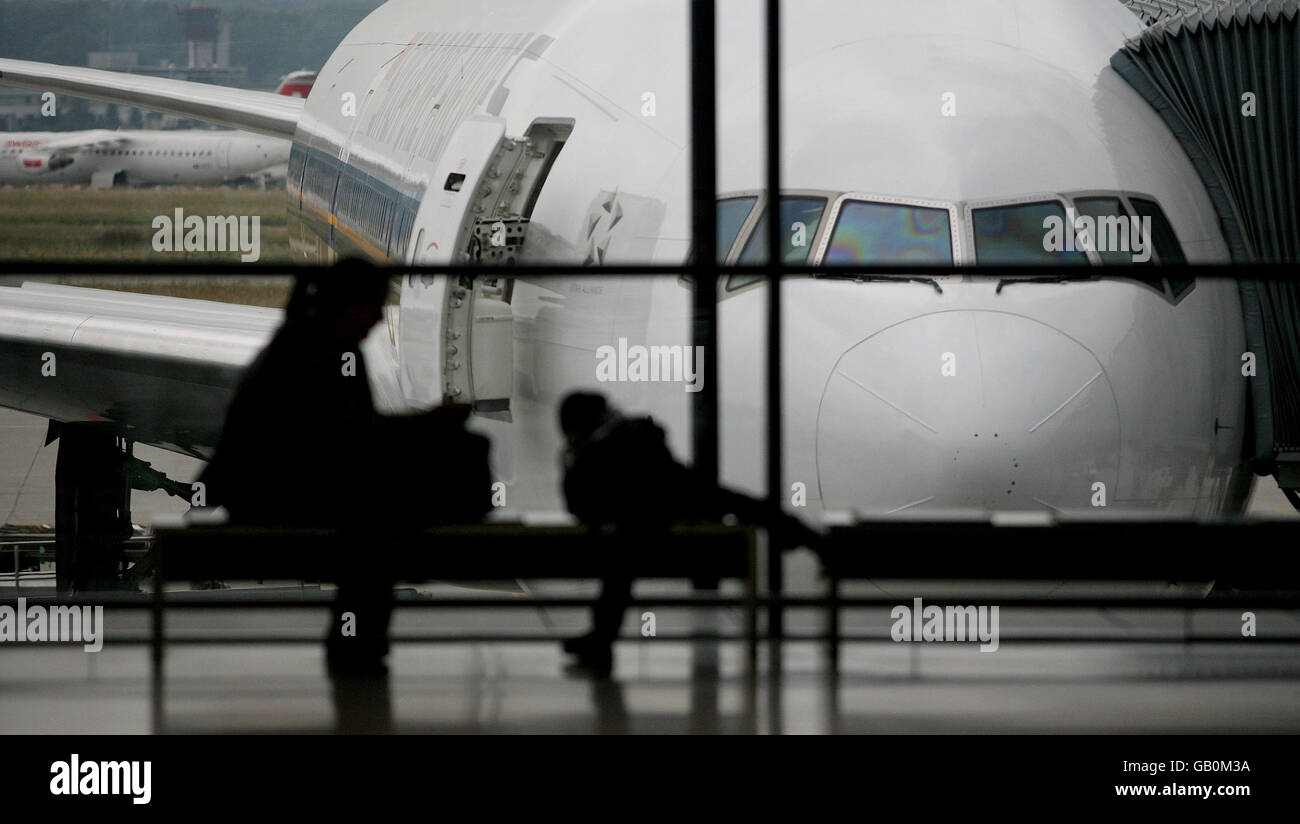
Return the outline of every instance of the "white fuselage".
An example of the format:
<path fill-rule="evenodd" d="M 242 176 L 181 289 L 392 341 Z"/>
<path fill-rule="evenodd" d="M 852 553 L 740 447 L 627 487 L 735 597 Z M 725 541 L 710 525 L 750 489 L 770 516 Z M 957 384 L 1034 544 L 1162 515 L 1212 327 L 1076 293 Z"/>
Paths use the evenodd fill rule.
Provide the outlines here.
<path fill-rule="evenodd" d="M 133 185 L 212 185 L 261 173 L 288 162 L 289 142 L 236 131 L 181 130 L 177 131 L 137 130 L 99 131 L 90 132 L 54 132 L 0 133 L 0 185 L 24 186 L 51 183 L 86 185 L 103 181 L 102 185 L 122 184 Z"/>
<path fill-rule="evenodd" d="M 1114 267 L 1103 281 L 999 285 L 997 277 L 947 277 L 940 285 L 798 278 L 784 282 L 785 482 L 803 485 L 809 510 L 1141 510 L 1193 515 L 1241 511 L 1251 486 L 1241 458 L 1247 421 L 1241 310 L 1235 283 L 1202 281 L 1188 292 L 1157 280 L 1153 289 Z M 297 132 L 288 185 L 293 252 L 304 263 L 360 254 L 385 261 L 461 261 L 459 228 L 500 170 L 483 165 L 496 128 L 515 138 L 546 122 L 572 128 L 534 204 L 520 262 L 681 264 L 688 256 L 690 231 L 688 3 L 493 0 L 489 5 L 395 0 L 363 20 L 324 66 Z M 1162 206 L 1188 261 L 1227 260 L 1217 219 L 1196 172 L 1158 116 L 1109 68 L 1108 59 L 1141 24 L 1114 0 L 937 0 L 929 2 L 818 0 L 787 7 L 783 31 L 783 190 L 822 192 L 829 201 L 925 202 L 950 214 L 954 263 L 976 261 L 972 210 L 991 204 L 1104 194 L 1140 195 Z M 510 303 L 514 339 L 511 421 L 481 419 L 514 507 L 559 508 L 557 401 L 574 388 L 602 390 L 624 409 L 650 413 L 668 428 L 675 450 L 689 459 L 691 394 L 673 382 L 601 382 L 596 373 L 602 346 L 691 344 L 690 289 L 676 278 L 531 278 L 519 271 Z M 724 480 L 757 491 L 762 490 L 766 286 L 728 289 L 725 270 L 720 295 L 720 376 L 721 419 Z M 719 3 L 719 197 L 760 190 L 763 183 L 762 32 L 757 3 Z M 449 330 L 454 287 L 440 278 L 404 283 L 395 371 L 374 370 L 381 397 L 400 407 L 438 403 L 466 361 L 489 356 Z M 339 196 L 344 189 L 367 207 L 353 220 Z M 362 103 L 353 117 L 338 105 L 348 91 Z M 819 263 L 826 244 L 818 239 L 809 262 Z"/>

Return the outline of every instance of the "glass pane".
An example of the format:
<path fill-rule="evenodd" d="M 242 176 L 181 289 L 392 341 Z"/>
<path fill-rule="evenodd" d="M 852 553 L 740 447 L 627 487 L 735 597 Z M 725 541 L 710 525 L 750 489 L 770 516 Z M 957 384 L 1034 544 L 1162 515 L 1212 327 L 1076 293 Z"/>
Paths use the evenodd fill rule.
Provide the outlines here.
<path fill-rule="evenodd" d="M 1088 260 L 1084 252 L 1077 250 L 1067 252 L 1064 233 L 1072 231 L 1066 224 L 1064 209 L 1058 201 L 1041 202 L 973 210 L 973 225 L 977 260 L 981 264 L 1067 264 L 1088 265 Z M 1052 225 L 1060 226 L 1061 230 L 1054 234 L 1050 231 Z"/>
<path fill-rule="evenodd" d="M 807 263 L 826 203 L 827 198 L 809 197 L 783 197 L 781 205 L 781 221 L 787 230 L 782 233 L 782 260 L 788 264 L 802 264 Z M 760 265 L 767 262 L 766 248 L 767 240 L 767 211 L 763 212 L 745 243 L 743 250 L 737 262 L 752 265 Z M 764 280 L 763 275 L 731 275 L 727 282 L 728 292 Z"/>
<path fill-rule="evenodd" d="M 952 264 L 951 228 L 948 210 L 848 200 L 842 207 L 824 259 L 825 264 L 883 263 Z"/>
<path fill-rule="evenodd" d="M 1195 279 L 1191 278 L 1168 278 L 1168 283 L 1173 297 L 1175 301 L 1180 300 L 1185 294 L 1193 289 L 1195 285 Z"/>
<path fill-rule="evenodd" d="M 805 264 L 812 250 L 812 242 L 819 226 L 821 217 L 827 202 L 825 198 L 813 197 L 783 197 L 781 201 L 781 224 L 784 228 L 781 234 L 783 262 L 787 264 Z M 761 264 L 767 262 L 766 248 L 767 214 L 765 210 L 746 243 L 738 262 L 748 264 Z"/>
<path fill-rule="evenodd" d="M 1172 226 L 1161 208 L 1153 201 L 1140 198 L 1129 198 L 1140 218 L 1151 218 L 1151 231 L 1154 237 L 1155 250 L 1160 263 L 1168 265 L 1184 264 L 1187 262 Z"/>
<path fill-rule="evenodd" d="M 718 259 L 720 263 L 725 261 L 745 221 L 749 215 L 757 198 L 752 197 L 730 198 L 719 202 L 717 208 L 717 249 Z"/>
<path fill-rule="evenodd" d="M 1075 203 L 1079 216 L 1091 218 L 1093 245 L 1104 265 L 1132 265 L 1134 248 L 1130 217 L 1118 197 L 1078 198 Z"/>

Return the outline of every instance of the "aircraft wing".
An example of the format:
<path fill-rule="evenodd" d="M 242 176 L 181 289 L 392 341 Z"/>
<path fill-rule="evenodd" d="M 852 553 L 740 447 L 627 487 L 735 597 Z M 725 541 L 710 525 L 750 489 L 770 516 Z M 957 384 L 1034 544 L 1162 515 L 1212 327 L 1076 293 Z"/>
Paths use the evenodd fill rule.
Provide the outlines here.
<path fill-rule="evenodd" d="M 305 104 L 304 98 L 178 80 L 20 60 L 0 59 L 0 84 L 110 102 L 232 127 L 275 137 L 292 138 Z"/>
<path fill-rule="evenodd" d="M 205 459 L 211 456 L 230 401 L 246 369 L 279 326 L 283 315 L 279 310 L 207 301 L 29 282 L 19 287 L 0 287 L 0 405 L 62 422 L 97 422 L 131 440 Z M 362 346 L 376 409 L 386 414 L 406 410 L 397 381 L 397 366 L 391 313 L 389 323 L 378 325 Z"/>
<path fill-rule="evenodd" d="M 277 327 L 281 313 L 277 310 L 28 282 L 20 287 L 0 287 L 0 405 L 63 422 L 100 421 L 131 439 L 202 458 L 209 457 L 224 418 L 225 409 L 242 374 Z"/>

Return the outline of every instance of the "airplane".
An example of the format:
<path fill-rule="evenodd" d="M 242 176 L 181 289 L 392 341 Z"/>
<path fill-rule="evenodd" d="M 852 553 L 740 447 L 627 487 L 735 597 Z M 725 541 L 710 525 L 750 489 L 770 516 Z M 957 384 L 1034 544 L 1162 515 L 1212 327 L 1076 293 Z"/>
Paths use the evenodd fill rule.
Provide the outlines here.
<path fill-rule="evenodd" d="M 56 183 L 108 188 L 117 185 L 214 185 L 244 178 L 282 178 L 286 172 L 290 144 L 288 140 L 234 131 L 184 130 L 101 130 L 67 132 L 20 132 L 0 134 L 0 185 L 26 186 L 35 184 Z M 306 98 L 317 73 L 299 70 L 282 79 L 276 94 Z"/>
<path fill-rule="evenodd" d="M 276 91 L 280 94 L 294 97 L 307 98 L 318 76 L 317 72 L 304 69 L 292 72 L 282 77 Z"/>
<path fill-rule="evenodd" d="M 971 510 L 1052 513 L 1129 511 L 1195 517 L 1241 514 L 1251 492 L 1242 303 L 1233 281 L 1165 278 L 1158 267 L 1133 265 L 1137 250 L 1102 249 L 1071 221 L 1062 250 L 1044 247 L 1046 218 L 1142 219 L 1152 262 L 1228 262 L 1229 252 L 1208 192 L 1166 125 L 1107 61 L 1144 23 L 1116 0 L 812 1 L 786 5 L 783 27 L 782 225 L 789 225 L 783 259 L 824 267 L 824 275 L 784 278 L 784 479 L 803 490 L 809 518 L 847 511 L 909 515 Z M 330 56 L 307 100 L 0 58 L 0 82 L 116 101 L 292 139 L 287 191 L 292 257 L 307 265 L 360 256 L 379 263 L 518 263 L 477 277 L 403 277 L 397 303 L 364 345 L 377 405 L 389 412 L 427 408 L 449 400 L 472 404 L 512 510 L 560 510 L 558 400 L 576 388 L 605 392 L 617 406 L 654 415 L 678 455 L 690 458 L 690 364 L 691 285 L 686 278 L 600 276 L 601 264 L 683 264 L 690 256 L 688 4 L 499 0 L 476 4 L 391 0 L 363 19 Z M 34 283 L 0 290 L 0 404 L 110 436 L 208 458 L 237 378 L 279 322 L 276 311 Z M 765 280 L 725 271 L 725 263 L 760 261 L 769 197 L 763 190 L 762 21 L 757 3 L 718 2 L 718 120 L 719 376 L 721 436 L 721 479 L 736 487 L 762 493 Z M 1009 264 L 1006 273 L 867 280 L 835 272 L 844 263 Z M 1079 263 L 1081 278 L 1044 284 L 1009 266 L 1028 262 Z M 527 263 L 573 264 L 574 277 L 530 277 Z M 39 376 L 43 352 L 66 353 L 60 381 Z"/>

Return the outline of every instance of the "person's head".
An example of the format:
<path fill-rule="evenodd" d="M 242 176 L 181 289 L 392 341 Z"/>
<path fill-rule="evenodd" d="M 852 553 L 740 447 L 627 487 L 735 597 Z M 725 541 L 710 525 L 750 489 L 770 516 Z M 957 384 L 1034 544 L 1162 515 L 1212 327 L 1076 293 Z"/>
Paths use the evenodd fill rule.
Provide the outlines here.
<path fill-rule="evenodd" d="M 589 440 L 591 436 L 608 418 L 610 411 L 605 398 L 599 394 L 584 392 L 573 392 L 566 397 L 561 404 L 559 413 L 561 429 L 566 439 L 572 444 Z"/>
<path fill-rule="evenodd" d="M 389 281 L 388 275 L 364 263 L 347 261 L 331 269 L 315 274 L 298 277 L 293 294 L 286 308 L 286 320 L 310 322 L 331 333 L 349 340 L 361 340 L 383 316 L 383 307 L 388 295 Z"/>

